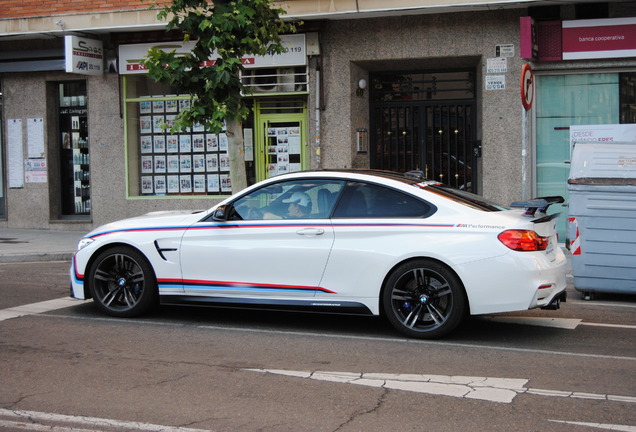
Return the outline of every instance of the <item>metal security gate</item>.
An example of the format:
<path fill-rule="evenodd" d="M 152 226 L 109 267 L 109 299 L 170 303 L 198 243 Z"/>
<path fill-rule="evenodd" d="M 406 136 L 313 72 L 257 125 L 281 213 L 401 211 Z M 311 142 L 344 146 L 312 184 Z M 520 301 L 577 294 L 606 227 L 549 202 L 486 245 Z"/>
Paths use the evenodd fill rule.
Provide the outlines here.
<path fill-rule="evenodd" d="M 370 96 L 371 102 L 371 131 L 370 135 L 371 167 L 400 172 L 421 171 L 427 178 L 476 193 L 476 178 L 475 162 L 479 152 L 474 139 L 475 107 L 472 72 L 467 72 L 403 74 L 380 74 L 371 77 L 372 85 Z"/>

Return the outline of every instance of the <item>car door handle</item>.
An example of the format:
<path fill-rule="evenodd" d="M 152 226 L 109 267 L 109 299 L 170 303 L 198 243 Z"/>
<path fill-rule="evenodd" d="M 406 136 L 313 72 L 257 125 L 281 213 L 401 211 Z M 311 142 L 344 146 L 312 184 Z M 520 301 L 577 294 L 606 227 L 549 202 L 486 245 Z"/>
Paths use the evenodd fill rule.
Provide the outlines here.
<path fill-rule="evenodd" d="M 296 232 L 298 235 L 311 236 L 315 236 L 324 234 L 324 229 L 320 228 L 315 228 L 311 227 L 313 228 L 305 228 L 301 229 Z"/>

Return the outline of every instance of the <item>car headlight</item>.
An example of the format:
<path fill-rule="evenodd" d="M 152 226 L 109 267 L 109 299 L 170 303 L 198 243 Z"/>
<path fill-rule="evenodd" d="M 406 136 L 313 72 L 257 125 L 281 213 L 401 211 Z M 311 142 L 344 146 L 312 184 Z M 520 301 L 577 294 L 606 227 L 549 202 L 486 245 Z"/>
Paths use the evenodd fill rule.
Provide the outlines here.
<path fill-rule="evenodd" d="M 94 242 L 95 240 L 91 238 L 83 238 L 79 241 L 77 250 L 79 251 L 80 250 Z"/>

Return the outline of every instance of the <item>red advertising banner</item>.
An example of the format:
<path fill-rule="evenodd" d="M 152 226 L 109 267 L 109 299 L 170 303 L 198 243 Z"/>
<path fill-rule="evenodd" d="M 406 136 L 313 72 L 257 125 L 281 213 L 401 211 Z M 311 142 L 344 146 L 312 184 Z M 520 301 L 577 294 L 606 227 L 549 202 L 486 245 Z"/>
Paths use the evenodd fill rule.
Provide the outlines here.
<path fill-rule="evenodd" d="M 563 60 L 614 58 L 636 57 L 636 17 L 624 18 L 589 20 L 562 21 L 562 42 Z"/>

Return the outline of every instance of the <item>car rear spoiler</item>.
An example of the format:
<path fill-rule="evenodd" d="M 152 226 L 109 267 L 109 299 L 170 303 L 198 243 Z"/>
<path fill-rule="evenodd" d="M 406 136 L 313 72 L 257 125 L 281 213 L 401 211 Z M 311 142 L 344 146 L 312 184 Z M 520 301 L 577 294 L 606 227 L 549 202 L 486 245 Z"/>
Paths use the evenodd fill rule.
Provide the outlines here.
<path fill-rule="evenodd" d="M 564 198 L 560 196 L 550 196 L 548 197 L 540 197 L 527 201 L 512 202 L 509 207 L 516 208 L 525 208 L 525 214 L 529 216 L 534 216 L 537 211 L 544 213 L 546 212 L 549 206 L 555 203 L 564 203 Z"/>

